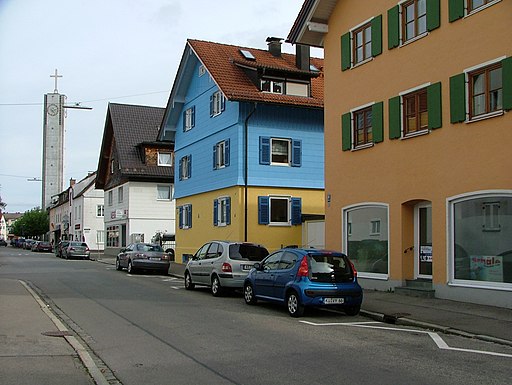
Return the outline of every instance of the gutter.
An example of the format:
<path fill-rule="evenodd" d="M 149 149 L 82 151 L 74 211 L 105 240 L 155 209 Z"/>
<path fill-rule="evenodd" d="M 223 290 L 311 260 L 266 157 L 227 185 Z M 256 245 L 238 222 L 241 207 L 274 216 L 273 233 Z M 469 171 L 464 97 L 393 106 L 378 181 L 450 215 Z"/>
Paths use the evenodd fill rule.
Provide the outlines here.
<path fill-rule="evenodd" d="M 249 120 L 252 116 L 256 110 L 257 104 L 258 103 L 254 102 L 252 111 L 246 116 L 244 123 L 244 242 L 248 242 L 248 124 Z"/>

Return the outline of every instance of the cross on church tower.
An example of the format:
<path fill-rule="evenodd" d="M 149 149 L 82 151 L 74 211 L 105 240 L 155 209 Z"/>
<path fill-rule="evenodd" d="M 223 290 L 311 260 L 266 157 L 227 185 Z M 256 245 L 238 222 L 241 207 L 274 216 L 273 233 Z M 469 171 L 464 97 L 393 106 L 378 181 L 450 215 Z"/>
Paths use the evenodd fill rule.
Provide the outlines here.
<path fill-rule="evenodd" d="M 56 68 L 55 71 L 54 75 L 51 75 L 49 76 L 55 78 L 55 86 L 54 93 L 58 93 L 57 85 L 58 79 L 59 78 L 63 77 L 62 75 L 58 75 L 58 71 Z"/>

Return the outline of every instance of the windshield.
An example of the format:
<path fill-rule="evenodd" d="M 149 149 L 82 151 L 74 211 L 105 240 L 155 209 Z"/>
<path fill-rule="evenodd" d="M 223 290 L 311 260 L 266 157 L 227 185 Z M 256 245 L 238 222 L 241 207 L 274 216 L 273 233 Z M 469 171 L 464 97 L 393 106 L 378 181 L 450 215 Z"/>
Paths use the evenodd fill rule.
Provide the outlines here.
<path fill-rule="evenodd" d="M 348 282 L 353 280 L 353 275 L 350 263 L 346 256 L 339 254 L 310 254 L 311 275 L 312 279 L 318 282 Z"/>
<path fill-rule="evenodd" d="M 250 244 L 245 244 L 231 244 L 229 247 L 229 257 L 234 260 L 252 261 L 256 262 L 260 261 L 264 258 L 269 254 L 266 248 L 258 245 Z"/>

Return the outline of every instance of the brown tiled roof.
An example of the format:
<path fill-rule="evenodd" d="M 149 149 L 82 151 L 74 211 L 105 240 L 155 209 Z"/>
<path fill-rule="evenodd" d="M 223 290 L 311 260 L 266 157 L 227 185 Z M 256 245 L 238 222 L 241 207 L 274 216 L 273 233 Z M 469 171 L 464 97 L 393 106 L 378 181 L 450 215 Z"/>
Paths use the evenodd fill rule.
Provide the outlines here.
<path fill-rule="evenodd" d="M 188 43 L 204 65 L 228 100 L 241 101 L 251 101 L 304 107 L 323 108 L 323 89 L 324 83 L 323 72 L 323 59 L 317 58 L 311 58 L 310 63 L 320 70 L 319 74 L 301 70 L 296 67 L 295 60 L 295 55 L 284 53 L 279 57 L 275 57 L 267 50 L 243 47 L 189 39 Z M 280 72 L 286 74 L 303 77 L 312 77 L 311 97 L 304 97 L 261 92 L 245 73 L 242 68 L 243 66 L 261 70 L 266 69 Z M 254 56 L 255 60 L 248 60 L 240 53 L 240 49 L 247 50 Z"/>

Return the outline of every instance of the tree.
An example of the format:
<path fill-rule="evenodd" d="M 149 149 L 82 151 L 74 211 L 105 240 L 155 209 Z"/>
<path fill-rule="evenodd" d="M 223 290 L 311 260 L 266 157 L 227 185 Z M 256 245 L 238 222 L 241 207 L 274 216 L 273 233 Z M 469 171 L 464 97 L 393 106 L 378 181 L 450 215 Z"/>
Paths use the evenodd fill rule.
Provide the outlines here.
<path fill-rule="evenodd" d="M 2 212 L 5 208 L 8 205 L 4 202 L 3 202 L 2 198 L 0 195 L 0 212 Z"/>
<path fill-rule="evenodd" d="M 42 210 L 37 207 L 29 211 L 25 212 L 23 216 L 18 219 L 14 224 L 11 230 L 11 232 L 18 236 L 27 237 L 34 237 L 43 235 L 49 231 L 49 216 L 46 211 Z"/>

